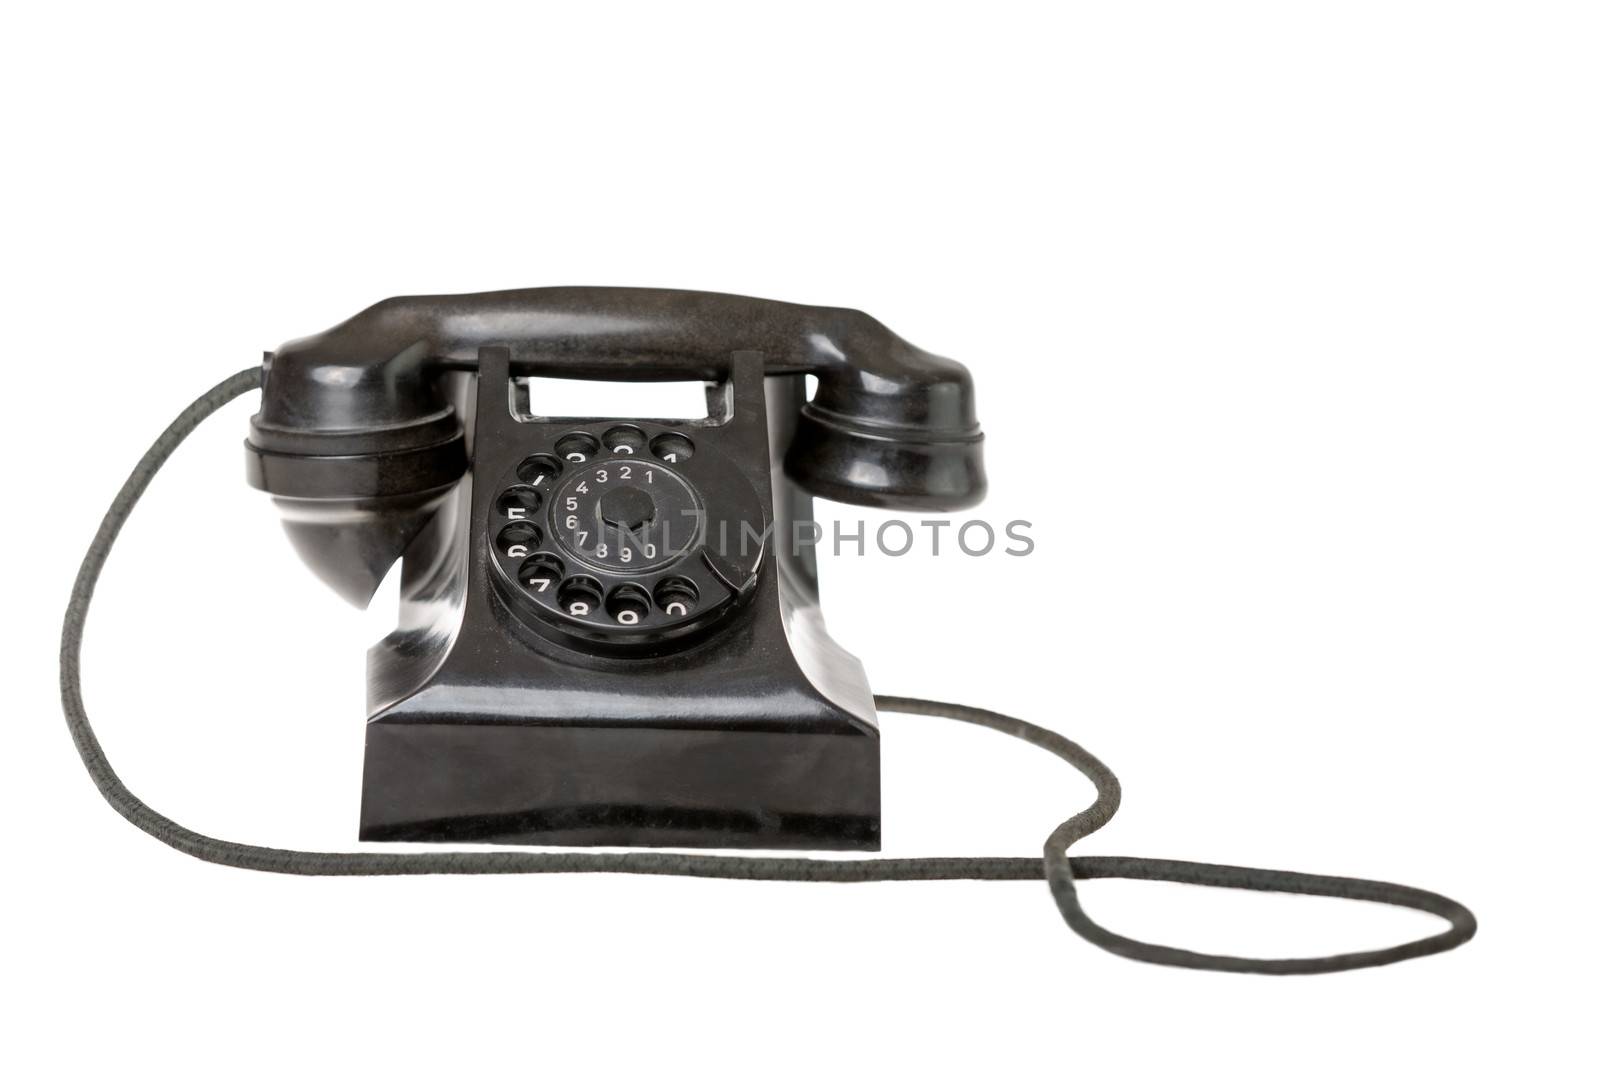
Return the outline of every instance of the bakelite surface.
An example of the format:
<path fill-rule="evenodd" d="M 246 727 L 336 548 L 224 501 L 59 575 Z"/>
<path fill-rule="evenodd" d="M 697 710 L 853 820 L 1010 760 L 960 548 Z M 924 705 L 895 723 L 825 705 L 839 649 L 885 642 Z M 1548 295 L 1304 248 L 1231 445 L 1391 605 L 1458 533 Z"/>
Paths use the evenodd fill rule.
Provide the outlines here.
<path fill-rule="evenodd" d="M 879 841 L 878 730 L 864 670 L 822 627 L 813 550 L 790 533 L 811 515 L 811 493 L 869 505 L 947 509 L 974 503 L 984 491 L 980 441 L 969 375 L 958 363 L 921 352 L 863 313 L 704 293 L 617 289 L 548 289 L 383 301 L 331 330 L 284 346 L 268 356 L 262 399 L 247 445 L 249 481 L 275 495 L 294 546 L 322 579 L 350 600 L 365 604 L 397 558 L 402 564 L 401 624 L 369 654 L 369 717 L 361 819 L 362 839 L 711 847 L 875 849 Z M 524 401 L 539 377 L 707 381 L 707 419 L 533 418 Z M 658 524 L 692 500 L 703 523 L 771 532 L 752 546 L 666 534 Z M 654 473 L 650 491 L 579 497 L 633 456 Z M 652 558 L 596 554 L 593 537 L 628 531 Z M 547 482 L 534 456 L 558 457 Z M 808 403 L 804 375 L 819 383 Z"/>

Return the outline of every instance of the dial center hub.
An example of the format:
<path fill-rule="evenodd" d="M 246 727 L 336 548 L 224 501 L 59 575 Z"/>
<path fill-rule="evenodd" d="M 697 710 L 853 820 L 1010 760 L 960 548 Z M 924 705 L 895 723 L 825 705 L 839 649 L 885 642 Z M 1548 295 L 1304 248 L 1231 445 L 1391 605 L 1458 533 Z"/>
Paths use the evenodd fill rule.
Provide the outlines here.
<path fill-rule="evenodd" d="M 604 522 L 612 526 L 630 530 L 638 530 L 655 517 L 655 502 L 648 492 L 628 486 L 617 486 L 606 491 L 599 502 L 599 515 Z"/>

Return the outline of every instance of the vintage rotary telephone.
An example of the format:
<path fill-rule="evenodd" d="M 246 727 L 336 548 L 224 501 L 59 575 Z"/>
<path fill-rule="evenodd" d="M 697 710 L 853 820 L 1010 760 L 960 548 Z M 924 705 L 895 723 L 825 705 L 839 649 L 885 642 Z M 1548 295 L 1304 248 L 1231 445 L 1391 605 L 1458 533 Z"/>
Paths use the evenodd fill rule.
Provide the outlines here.
<path fill-rule="evenodd" d="M 1068 925 L 1101 947 L 1139 960 L 1218 970 L 1308 973 L 1364 967 L 1446 950 L 1473 936 L 1472 913 L 1447 897 L 1391 883 L 1177 861 L 1067 856 L 1067 848 L 1114 815 L 1121 793 L 1115 776 L 1088 752 L 1054 732 L 980 708 L 872 695 L 859 662 L 828 638 L 820 617 L 814 549 L 793 531 L 810 520 L 812 496 L 901 509 L 954 509 L 977 503 L 986 488 L 971 379 L 962 365 L 919 350 L 860 312 L 694 292 L 571 287 L 385 300 L 326 332 L 290 343 L 204 394 L 152 447 L 113 503 L 82 566 L 63 629 L 62 694 L 69 725 L 90 774 L 117 811 L 167 844 L 213 862 L 289 873 L 339 875 L 593 871 L 791 880 L 1045 879 Z M 370 652 L 362 840 L 694 848 L 877 850 L 880 841 L 878 710 L 944 716 L 1003 731 L 1054 752 L 1094 781 L 1097 801 L 1055 830 L 1040 857 L 828 859 L 650 851 L 299 852 L 221 841 L 192 832 L 148 808 L 117 779 L 89 726 L 78 683 L 82 627 L 99 572 L 128 511 L 182 438 L 220 405 L 259 386 L 263 396 L 246 441 L 249 483 L 272 494 L 294 546 L 319 578 L 363 606 L 398 559 L 402 568 L 400 625 Z M 1197 953 L 1127 939 L 1094 924 L 1077 904 L 1075 877 L 1140 878 L 1376 900 L 1447 918 L 1450 930 L 1393 948 L 1316 958 L 1259 960 Z M 705 381 L 705 419 L 549 418 L 532 414 L 539 377 Z"/>

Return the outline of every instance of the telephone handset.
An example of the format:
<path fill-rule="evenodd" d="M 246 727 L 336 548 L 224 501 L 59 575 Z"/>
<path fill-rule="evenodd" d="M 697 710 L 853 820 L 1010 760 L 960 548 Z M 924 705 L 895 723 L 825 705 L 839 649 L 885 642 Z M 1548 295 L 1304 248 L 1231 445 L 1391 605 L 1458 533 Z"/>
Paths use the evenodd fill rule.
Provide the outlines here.
<path fill-rule="evenodd" d="M 970 375 L 959 363 L 923 352 L 860 312 L 709 293 L 617 288 L 552 288 L 451 296 L 386 299 L 325 333 L 286 344 L 268 356 L 261 408 L 251 423 L 251 483 L 285 499 L 358 501 L 361 513 L 384 513 L 387 532 L 344 520 L 337 535 L 300 530 L 296 538 L 325 579 L 353 600 L 368 596 L 425 513 L 430 496 L 453 485 L 468 468 L 472 375 L 503 363 L 506 373 L 605 380 L 700 380 L 727 384 L 740 363 L 752 391 L 762 377 L 815 376 L 817 394 L 806 402 L 791 388 L 783 398 L 783 471 L 806 492 L 849 503 L 906 509 L 947 510 L 980 501 L 986 487 Z M 737 461 L 753 446 L 719 431 L 718 419 L 727 415 L 717 388 L 705 434 L 710 449 Z M 742 431 L 758 422 L 759 411 L 735 410 Z M 498 398 L 487 413 L 509 433 Z M 331 507 L 305 521 L 319 527 Z"/>
<path fill-rule="evenodd" d="M 661 290 L 566 288 L 385 300 L 326 332 L 287 344 L 205 393 L 154 444 L 118 494 L 82 563 L 62 633 L 62 701 L 88 773 L 115 809 L 164 843 L 211 862 L 294 874 L 363 875 L 593 871 L 809 881 L 1043 879 L 1070 928 L 1102 948 L 1137 960 L 1204 969 L 1300 975 L 1373 966 L 1448 950 L 1472 938 L 1477 922 L 1463 905 L 1437 894 L 1392 883 L 1194 862 L 1066 855 L 1116 813 L 1121 787 L 1106 765 L 1063 736 L 990 710 L 872 694 L 861 666 L 822 627 L 813 540 L 795 535 L 810 522 L 813 495 L 873 506 L 942 510 L 975 504 L 986 488 L 971 379 L 962 365 L 918 350 L 863 313 L 722 295 Z M 259 387 L 263 395 L 246 440 L 249 483 L 272 494 L 294 546 L 324 583 L 361 605 L 400 561 L 400 624 L 368 654 L 368 714 L 360 828 L 362 840 L 648 846 L 650 851 L 302 852 L 218 840 L 193 832 L 147 807 L 114 773 L 89 724 L 78 679 L 83 627 L 97 579 L 122 525 L 151 479 L 187 434 L 226 402 Z M 1055 754 L 1094 783 L 1096 802 L 1058 826 L 1040 856 L 833 860 L 655 851 L 673 847 L 877 849 L 880 839 L 878 711 L 952 718 L 1015 736 Z M 1074 882 L 1091 877 L 1137 878 L 1380 901 L 1445 917 L 1450 930 L 1390 948 L 1303 959 L 1253 959 L 1199 953 L 1122 938 L 1083 913 Z M 707 416 L 664 420 L 633 411 L 578 418 L 535 415 L 540 378 L 705 381 Z"/>

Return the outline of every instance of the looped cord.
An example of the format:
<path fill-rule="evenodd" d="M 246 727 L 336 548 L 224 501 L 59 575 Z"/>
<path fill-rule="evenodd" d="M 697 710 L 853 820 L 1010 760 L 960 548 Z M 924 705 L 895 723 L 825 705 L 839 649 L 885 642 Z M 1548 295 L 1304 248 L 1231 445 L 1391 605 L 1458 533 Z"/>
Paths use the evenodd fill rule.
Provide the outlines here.
<path fill-rule="evenodd" d="M 111 767 L 87 718 L 81 690 L 80 653 L 87 614 L 99 575 L 123 524 L 155 474 L 194 428 L 227 402 L 261 386 L 259 367 L 232 375 L 192 403 L 146 452 L 111 504 L 81 564 L 64 620 L 60 661 L 63 710 L 74 741 L 91 778 L 112 807 L 135 826 L 173 848 L 206 861 L 235 867 L 291 874 L 340 876 L 597 872 L 761 880 L 836 882 L 931 880 L 1045 880 L 1068 927 L 1098 947 L 1135 960 L 1196 969 L 1277 974 L 1311 974 L 1370 967 L 1445 951 L 1472 939 L 1477 923 L 1469 909 L 1439 894 L 1396 884 L 1276 870 L 1127 857 L 1067 857 L 1068 848 L 1109 821 L 1120 804 L 1120 784 L 1109 768 L 1072 740 L 1028 722 L 983 709 L 922 699 L 881 696 L 875 702 L 882 711 L 959 720 L 1010 735 L 1049 751 L 1085 775 L 1098 792 L 1092 805 L 1062 823 L 1046 841 L 1042 857 L 938 857 L 837 860 L 663 852 L 521 851 L 392 853 L 296 851 L 232 842 L 199 834 L 158 813 L 132 793 Z M 1074 882 L 1092 878 L 1126 878 L 1374 901 L 1431 913 L 1450 922 L 1448 931 L 1385 949 L 1309 958 L 1259 959 L 1207 954 L 1137 941 L 1106 930 L 1087 916 L 1080 906 Z"/>

